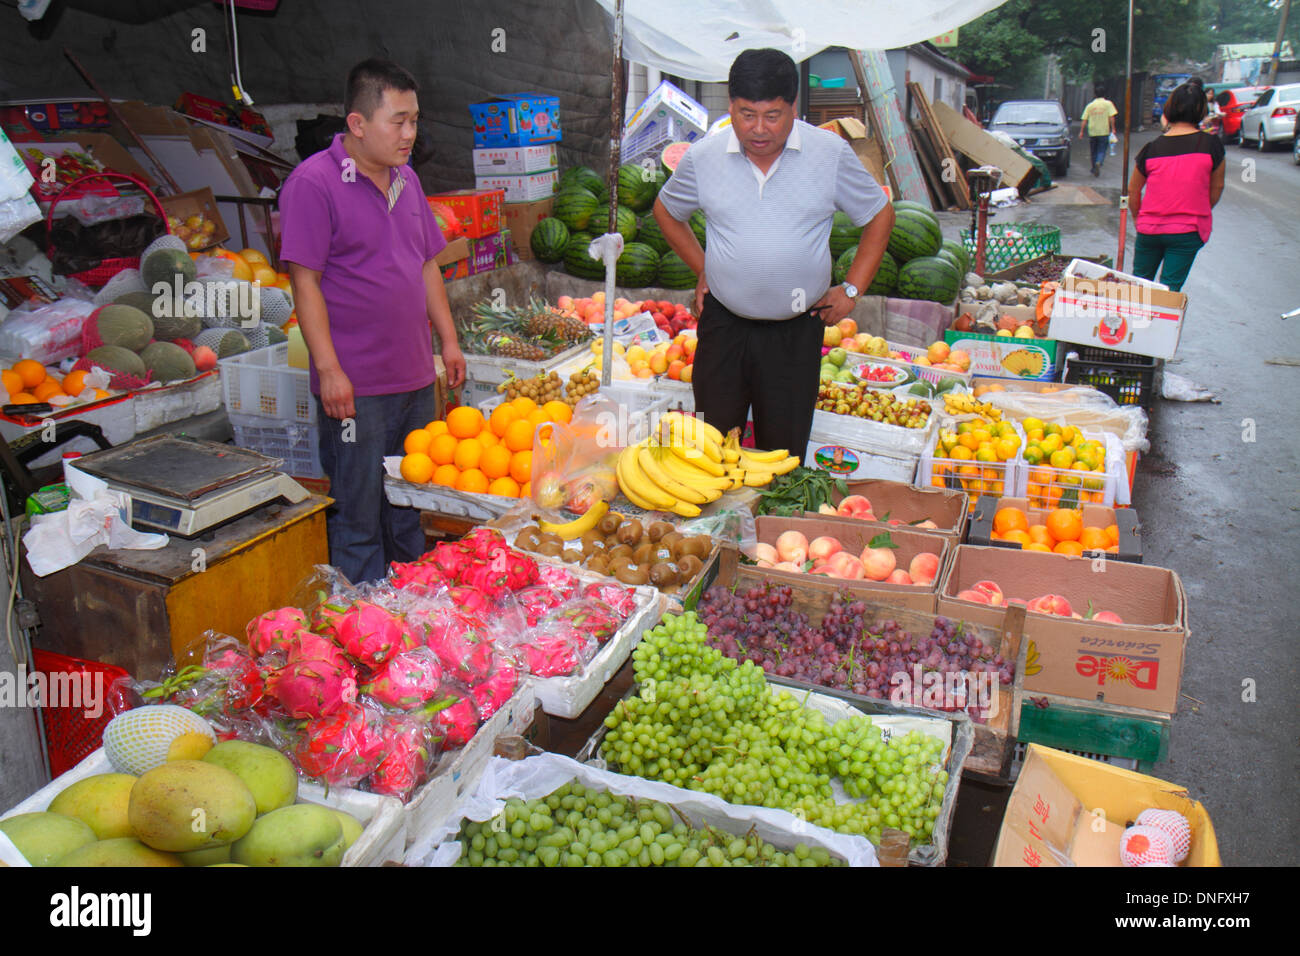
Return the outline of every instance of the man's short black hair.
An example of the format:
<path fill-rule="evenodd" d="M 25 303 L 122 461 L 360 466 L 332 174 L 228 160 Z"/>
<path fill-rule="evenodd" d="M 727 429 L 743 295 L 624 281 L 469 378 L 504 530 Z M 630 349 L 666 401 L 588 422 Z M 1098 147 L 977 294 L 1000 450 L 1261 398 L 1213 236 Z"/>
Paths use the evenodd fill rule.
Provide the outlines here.
<path fill-rule="evenodd" d="M 1104 98 L 1106 94 L 1105 87 L 1102 83 L 1096 83 L 1094 89 L 1095 98 Z"/>
<path fill-rule="evenodd" d="M 797 100 L 799 80 L 798 69 L 792 58 L 782 51 L 771 48 L 745 50 L 733 63 L 729 73 L 728 88 L 729 98 L 760 102 L 782 99 L 794 106 Z"/>
<path fill-rule="evenodd" d="M 344 115 L 357 111 L 369 120 L 377 108 L 382 104 L 384 91 L 389 90 L 418 92 L 418 84 L 409 72 L 394 62 L 372 57 L 356 65 L 349 71 L 344 101 Z"/>
<path fill-rule="evenodd" d="M 1163 114 L 1168 123 L 1185 123 L 1197 126 L 1209 112 L 1203 87 L 1198 78 L 1179 85 L 1169 95 L 1163 107 Z"/>

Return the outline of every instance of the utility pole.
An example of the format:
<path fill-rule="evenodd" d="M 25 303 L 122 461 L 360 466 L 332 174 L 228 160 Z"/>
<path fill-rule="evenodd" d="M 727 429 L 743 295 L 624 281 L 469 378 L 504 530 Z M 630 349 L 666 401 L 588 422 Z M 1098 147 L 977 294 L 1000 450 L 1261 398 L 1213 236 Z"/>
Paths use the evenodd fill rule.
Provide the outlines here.
<path fill-rule="evenodd" d="M 1276 85 L 1276 80 L 1280 59 L 1280 55 L 1288 19 L 1291 0 L 1284 0 L 1282 8 L 1277 37 L 1274 50 L 1271 59 L 1268 86 Z"/>

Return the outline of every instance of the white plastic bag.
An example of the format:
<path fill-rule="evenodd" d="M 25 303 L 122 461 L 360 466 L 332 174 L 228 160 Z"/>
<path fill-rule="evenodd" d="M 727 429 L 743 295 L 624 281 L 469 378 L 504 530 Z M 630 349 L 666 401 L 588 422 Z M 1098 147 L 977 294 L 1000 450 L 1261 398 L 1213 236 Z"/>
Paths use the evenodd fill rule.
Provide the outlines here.
<path fill-rule="evenodd" d="M 33 358 L 46 366 L 80 353 L 82 329 L 86 320 L 96 309 L 95 303 L 79 299 L 66 297 L 49 304 L 25 303 L 12 311 L 0 326 L 0 352 L 24 358 Z"/>

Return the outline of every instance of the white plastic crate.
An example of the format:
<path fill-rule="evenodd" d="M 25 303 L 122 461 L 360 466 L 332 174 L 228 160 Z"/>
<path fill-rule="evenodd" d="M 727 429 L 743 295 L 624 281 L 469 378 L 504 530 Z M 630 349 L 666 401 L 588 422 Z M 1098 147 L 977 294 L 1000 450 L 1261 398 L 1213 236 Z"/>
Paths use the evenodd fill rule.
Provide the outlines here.
<path fill-rule="evenodd" d="M 236 445 L 284 461 L 284 471 L 293 476 L 309 478 L 325 477 L 319 453 L 319 432 L 316 423 L 282 422 L 263 417 L 229 413 Z"/>
<path fill-rule="evenodd" d="M 439 514 L 485 521 L 499 517 L 517 505 L 521 499 L 483 493 L 467 492 L 431 483 L 414 484 L 392 474 L 386 474 L 384 481 L 385 494 L 391 505 L 410 507 Z"/>
<path fill-rule="evenodd" d="M 1011 421 L 1020 440 L 1016 455 L 1004 462 L 983 462 L 943 458 L 937 460 L 942 472 L 936 482 L 934 449 L 939 432 L 948 429 L 955 429 L 957 422 L 954 418 L 946 417 L 938 421 L 921 456 L 915 483 L 921 487 L 945 487 L 968 492 L 971 510 L 982 493 L 1010 497 L 1014 490 L 1023 487 L 1023 470 L 1026 464 L 1020 454 L 1024 447 L 1024 432 L 1017 422 Z M 975 468 L 976 472 L 962 472 L 962 468 Z"/>
<path fill-rule="evenodd" d="M 589 344 L 582 343 L 571 347 L 544 361 L 528 361 L 498 356 L 488 356 L 469 354 L 465 355 L 467 368 L 466 381 L 462 388 L 462 404 L 478 406 L 483 402 L 497 395 L 496 386 L 508 379 L 512 372 L 515 377 L 527 379 L 542 373 L 560 372 L 561 368 L 589 351 Z"/>
<path fill-rule="evenodd" d="M 291 368 L 288 364 L 288 343 L 279 344 L 241 354 L 219 361 L 226 411 L 231 415 L 252 416 L 289 423 L 314 424 L 317 416 L 316 401 L 310 390 L 308 369 Z"/>
<path fill-rule="evenodd" d="M 1129 505 L 1131 500 L 1124 449 L 1120 439 L 1111 433 L 1098 430 L 1083 429 L 1084 439 L 1093 439 L 1103 442 L 1106 449 L 1106 469 L 1104 474 L 1057 469 L 1042 465 L 1031 465 L 1020 457 L 1014 496 L 1029 498 L 1030 508 L 1056 508 L 1055 496 L 1048 496 L 1048 489 L 1052 486 L 1088 493 L 1086 497 L 1079 493 L 1080 504 L 1089 503 L 1108 507 Z"/>

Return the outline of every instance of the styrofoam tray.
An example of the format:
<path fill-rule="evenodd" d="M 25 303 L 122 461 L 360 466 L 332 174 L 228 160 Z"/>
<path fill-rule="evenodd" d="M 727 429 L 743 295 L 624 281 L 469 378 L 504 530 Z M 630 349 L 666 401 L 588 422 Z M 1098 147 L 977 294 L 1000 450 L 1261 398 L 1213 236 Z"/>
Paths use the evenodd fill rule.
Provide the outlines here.
<path fill-rule="evenodd" d="M 391 474 L 386 474 L 384 480 L 385 493 L 390 503 L 397 506 L 406 506 L 442 514 L 479 520 L 490 520 L 504 514 L 519 503 L 520 499 L 482 493 L 472 493 L 430 483 L 421 485 L 413 484 Z M 400 464 L 400 458 L 392 459 Z"/>
<path fill-rule="evenodd" d="M 207 414 L 221 408 L 223 404 L 223 387 L 220 372 L 210 371 L 199 375 L 187 381 L 137 390 L 134 395 L 134 409 L 136 433 L 141 434 L 171 423 L 193 416 Z"/>
<path fill-rule="evenodd" d="M 327 789 L 300 778 L 297 803 L 314 803 L 349 813 L 364 824 L 363 832 L 344 855 L 341 865 L 349 867 L 379 866 L 387 861 L 401 861 L 407 840 L 406 822 L 401 803 L 395 798 L 340 788 Z M 91 776 L 117 772 L 101 747 L 78 764 L 5 813 L 4 817 L 27 813 L 44 811 L 57 795 L 73 783 Z"/>

